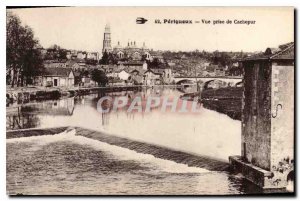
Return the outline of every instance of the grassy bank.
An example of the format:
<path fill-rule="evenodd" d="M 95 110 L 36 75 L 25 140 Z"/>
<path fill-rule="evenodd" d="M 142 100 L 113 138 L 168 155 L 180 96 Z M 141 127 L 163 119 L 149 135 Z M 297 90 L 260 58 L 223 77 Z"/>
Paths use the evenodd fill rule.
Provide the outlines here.
<path fill-rule="evenodd" d="M 228 87 L 227 88 L 213 89 L 209 89 L 202 91 L 201 96 L 203 106 L 208 109 L 214 110 L 216 111 L 227 115 L 233 119 L 241 120 L 242 98 L 243 87 Z"/>

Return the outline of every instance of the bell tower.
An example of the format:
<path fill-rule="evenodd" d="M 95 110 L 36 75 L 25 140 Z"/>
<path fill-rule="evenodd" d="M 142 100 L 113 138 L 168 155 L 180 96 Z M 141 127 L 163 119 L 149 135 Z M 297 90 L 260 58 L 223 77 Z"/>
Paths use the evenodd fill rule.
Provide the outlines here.
<path fill-rule="evenodd" d="M 107 53 L 110 53 L 112 50 L 111 42 L 111 38 L 110 25 L 108 24 L 106 24 L 104 33 L 103 42 L 103 47 L 102 52 L 103 54 L 106 50 Z"/>

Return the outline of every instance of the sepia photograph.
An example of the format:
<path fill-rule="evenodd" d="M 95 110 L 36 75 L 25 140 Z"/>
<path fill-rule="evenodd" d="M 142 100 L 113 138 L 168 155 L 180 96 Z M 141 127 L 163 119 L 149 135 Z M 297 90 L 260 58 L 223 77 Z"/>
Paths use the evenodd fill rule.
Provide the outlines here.
<path fill-rule="evenodd" d="M 12 7 L 6 6 L 6 192 L 7 196 L 50 195 L 145 195 L 156 196 L 191 195 L 200 196 L 295 195 L 295 80 L 295 7 L 289 7 L 85 7 Z"/>

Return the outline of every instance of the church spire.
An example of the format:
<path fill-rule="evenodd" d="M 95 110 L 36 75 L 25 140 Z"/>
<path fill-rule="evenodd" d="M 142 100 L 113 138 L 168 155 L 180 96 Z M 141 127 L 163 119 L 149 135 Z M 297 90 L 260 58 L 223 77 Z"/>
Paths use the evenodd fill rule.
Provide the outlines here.
<path fill-rule="evenodd" d="M 103 33 L 109 33 L 110 35 L 110 26 L 108 22 L 105 27 L 105 32 Z"/>
<path fill-rule="evenodd" d="M 108 53 L 112 51 L 111 41 L 111 37 L 110 26 L 109 24 L 106 24 L 104 32 L 103 43 L 103 47 L 102 51 L 103 53 L 106 52 Z"/>

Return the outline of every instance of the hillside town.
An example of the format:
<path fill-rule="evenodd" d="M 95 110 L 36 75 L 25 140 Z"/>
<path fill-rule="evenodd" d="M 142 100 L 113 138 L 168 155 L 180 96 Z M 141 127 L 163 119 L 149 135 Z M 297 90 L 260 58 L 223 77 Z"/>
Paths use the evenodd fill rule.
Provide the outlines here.
<path fill-rule="evenodd" d="M 238 52 L 209 52 L 196 50 L 189 52 L 177 52 L 154 50 L 147 47 L 144 41 L 140 46 L 137 41 L 130 41 L 124 46 L 118 41 L 116 46 L 112 46 L 113 37 L 110 30 L 110 26 L 108 23 L 104 29 L 102 48 L 102 52 L 92 52 L 66 49 L 55 44 L 50 47 L 45 48 L 38 44 L 34 47 L 38 52 L 42 61 L 40 73 L 29 75 L 25 81 L 21 77 L 21 72 L 17 70 L 15 71 L 7 67 L 7 85 L 12 87 L 17 86 L 27 86 L 31 85 L 39 87 L 64 87 L 69 88 L 73 87 L 116 86 L 141 85 L 151 86 L 156 85 L 165 85 L 176 84 L 173 77 L 209 77 L 232 76 L 241 76 L 242 72 L 239 60 L 250 55 L 250 53 Z"/>

